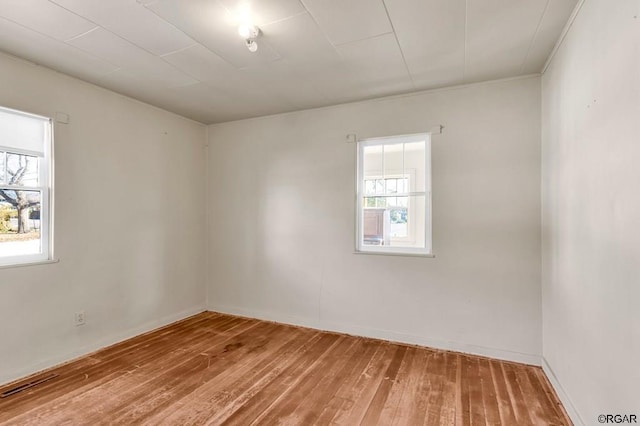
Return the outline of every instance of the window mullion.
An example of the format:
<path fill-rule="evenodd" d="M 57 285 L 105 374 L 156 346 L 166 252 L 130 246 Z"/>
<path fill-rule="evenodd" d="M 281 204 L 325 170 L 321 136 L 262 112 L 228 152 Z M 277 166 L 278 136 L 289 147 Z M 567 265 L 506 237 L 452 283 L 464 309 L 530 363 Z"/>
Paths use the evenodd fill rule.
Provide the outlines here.
<path fill-rule="evenodd" d="M 0 185 L 0 189 L 4 190 L 19 191 L 40 191 L 40 192 L 44 191 L 47 187 L 41 186 L 32 187 L 11 185 Z"/>
<path fill-rule="evenodd" d="M 365 198 L 371 198 L 392 197 L 404 197 L 421 196 L 425 196 L 428 194 L 425 192 L 409 192 L 407 193 L 400 193 L 378 194 L 363 194 L 362 197 Z"/>

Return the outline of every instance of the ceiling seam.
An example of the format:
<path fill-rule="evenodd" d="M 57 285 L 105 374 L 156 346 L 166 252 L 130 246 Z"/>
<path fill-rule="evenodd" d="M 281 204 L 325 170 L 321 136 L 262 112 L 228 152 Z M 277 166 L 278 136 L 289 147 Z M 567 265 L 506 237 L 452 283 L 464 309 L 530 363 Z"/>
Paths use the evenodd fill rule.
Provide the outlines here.
<path fill-rule="evenodd" d="M 126 42 L 154 56 L 161 57 L 154 53 L 119 35 L 105 27 L 101 25 L 87 17 L 83 16 L 78 13 L 59 4 L 52 0 L 47 0 L 52 4 L 66 11 L 87 21 L 108 32 Z M 84 33 L 69 39 L 69 41 L 77 38 L 85 34 L 87 34 L 97 29 L 95 28 L 90 31 Z M 64 42 L 67 43 L 67 41 Z"/>
<path fill-rule="evenodd" d="M 302 5 L 304 11 L 294 15 L 271 23 L 267 25 L 283 21 L 300 16 L 306 13 L 312 21 L 316 26 L 322 36 L 329 45 L 333 50 L 336 55 L 340 58 L 342 57 L 336 47 L 331 41 L 328 36 L 319 24 L 313 15 L 304 3 L 304 0 L 297 1 Z M 295 108 L 300 108 L 300 105 L 294 101 L 286 101 L 291 104 Z M 278 60 L 282 60 L 285 64 L 288 63 L 287 58 L 281 57 Z M 296 110 L 302 110 L 298 109 Z"/>
<path fill-rule="evenodd" d="M 546 15 L 550 5 L 551 0 L 547 0 L 547 2 L 538 22 L 537 26 L 527 50 L 526 54 L 519 71 L 521 73 L 523 72 L 538 35 L 544 19 Z"/>
<path fill-rule="evenodd" d="M 413 89 L 416 90 L 416 85 L 407 63 L 405 55 L 403 50 L 399 42 L 397 34 L 393 23 L 388 10 L 385 0 L 381 0 L 388 20 L 391 26 L 393 34 L 400 52 L 404 65 L 412 85 Z"/>
<path fill-rule="evenodd" d="M 142 5 L 145 9 L 156 16 L 164 22 L 172 26 L 194 41 L 196 44 L 201 46 L 205 49 L 219 58 L 228 65 L 234 69 L 238 70 L 238 68 L 221 55 L 208 47 L 197 38 L 181 29 L 165 19 L 157 13 L 152 9 L 148 8 L 147 5 Z M 162 60 L 169 64 L 173 66 L 170 62 L 166 61 L 163 56 L 159 56 Z M 190 75 L 179 68 L 175 68 L 181 71 L 186 73 L 184 74 Z M 224 9 L 228 11 L 225 6 L 221 4 Z M 148 3 L 151 5 L 152 3 Z"/>
<path fill-rule="evenodd" d="M 337 49 L 336 50 L 336 45 L 334 45 L 330 39 L 316 19 L 304 3 L 304 0 L 300 1 L 300 2 L 307 13 L 318 29 L 325 39 L 334 50 L 337 55 L 341 57 Z"/>
<path fill-rule="evenodd" d="M 306 9 L 305 7 L 305 11 L 302 11 L 286 17 L 267 22 L 260 25 L 259 26 L 260 28 L 287 21 L 288 20 L 292 19 L 305 14 L 311 14 Z M 304 9 L 304 4 L 303 7 Z"/>
<path fill-rule="evenodd" d="M 172 68 L 188 77 L 192 78 L 196 81 L 202 83 L 203 82 L 166 60 L 163 56 L 150 51 L 145 48 L 140 46 L 132 41 L 125 38 L 88 18 L 77 13 L 59 4 L 52 0 L 47 0 L 51 3 L 91 23 L 126 42 L 161 60 Z M 235 69 L 238 69 L 221 56 L 207 47 L 190 35 L 163 18 L 145 5 L 138 3 L 140 6 L 180 32 L 197 44 L 202 46 L 220 58 L 225 62 Z M 118 67 L 118 69 L 127 70 L 131 68 L 122 67 Z M 76 47 L 77 49 L 85 53 L 89 53 L 84 50 Z M 105 62 L 110 63 L 110 62 L 98 57 L 97 58 Z M 70 46 L 75 47 L 69 43 L 63 42 Z M 176 52 L 170 52 L 165 55 L 168 55 Z M 168 85 L 163 88 L 170 88 Z M 193 47 L 193 45 L 186 48 Z M 74 39 L 78 37 L 77 35 Z"/>
<path fill-rule="evenodd" d="M 392 34 L 393 32 L 394 31 L 390 31 L 386 32 L 374 35 L 348 41 L 340 43 L 334 45 L 334 47 L 341 47 L 347 45 L 351 43 L 355 43 L 367 40 L 386 35 Z"/>
<path fill-rule="evenodd" d="M 115 68 L 108 72 L 101 74 L 100 77 L 107 75 L 119 69 L 122 69 L 118 65 L 114 64 L 109 61 L 102 58 L 96 56 L 77 47 L 67 43 L 50 35 L 36 30 L 32 28 L 26 26 L 20 23 L 3 16 L 0 16 L 0 20 L 1 19 L 16 25 L 26 30 L 33 32 L 51 40 L 58 43 L 77 51 L 91 58 L 102 62 Z M 65 74 L 66 72 L 58 71 L 50 67 L 39 62 L 28 60 L 30 62 L 47 67 L 57 72 Z M 90 30 L 89 32 L 96 30 L 94 29 Z"/>
<path fill-rule="evenodd" d="M 76 35 L 70 38 L 63 40 L 64 43 L 67 43 L 85 35 L 86 35 L 102 27 L 99 26 L 95 26 L 95 27 L 89 30 L 82 33 Z"/>
<path fill-rule="evenodd" d="M 194 40 L 193 39 L 194 43 L 188 46 L 160 55 L 158 55 L 158 57 L 163 58 L 166 56 L 167 56 L 182 52 L 197 46 L 201 46 L 201 44 Z"/>

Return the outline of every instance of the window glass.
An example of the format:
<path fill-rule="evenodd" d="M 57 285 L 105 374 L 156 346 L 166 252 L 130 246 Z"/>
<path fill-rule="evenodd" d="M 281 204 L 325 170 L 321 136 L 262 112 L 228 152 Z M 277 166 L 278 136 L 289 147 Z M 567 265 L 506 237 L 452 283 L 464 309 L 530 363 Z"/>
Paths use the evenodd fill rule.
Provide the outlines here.
<path fill-rule="evenodd" d="M 2 151 L 0 151 L 0 185 L 4 183 L 5 183 L 6 175 L 6 153 Z"/>
<path fill-rule="evenodd" d="M 50 259 L 50 198 L 51 194 L 49 174 L 50 166 L 51 134 L 50 121 L 45 118 L 0 107 L 0 266 L 34 262 Z"/>
<path fill-rule="evenodd" d="M 379 139 L 372 139 L 358 142 L 358 219 L 357 246 L 359 251 L 372 252 L 431 254 L 430 193 L 430 138 L 428 134 L 422 134 Z"/>
<path fill-rule="evenodd" d="M 21 154 L 6 153 L 6 180 L 9 185 L 23 186 L 28 187 L 37 187 L 39 182 L 38 169 L 38 157 Z"/>

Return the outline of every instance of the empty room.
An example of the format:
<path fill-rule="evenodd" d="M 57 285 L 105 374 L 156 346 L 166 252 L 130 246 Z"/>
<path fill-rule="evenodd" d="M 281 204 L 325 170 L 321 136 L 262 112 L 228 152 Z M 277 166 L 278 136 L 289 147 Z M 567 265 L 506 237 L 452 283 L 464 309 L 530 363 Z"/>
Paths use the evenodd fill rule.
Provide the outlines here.
<path fill-rule="evenodd" d="M 638 424 L 640 409 L 640 0 L 0 0 L 0 425 L 558 425 Z"/>

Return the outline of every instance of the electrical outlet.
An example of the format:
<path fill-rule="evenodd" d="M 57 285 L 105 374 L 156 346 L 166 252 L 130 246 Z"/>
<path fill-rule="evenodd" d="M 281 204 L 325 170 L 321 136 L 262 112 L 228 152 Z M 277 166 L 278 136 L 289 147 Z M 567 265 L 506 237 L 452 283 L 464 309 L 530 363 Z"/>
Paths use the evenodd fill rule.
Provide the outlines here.
<path fill-rule="evenodd" d="M 84 325 L 86 322 L 85 312 L 84 311 L 80 311 L 75 313 L 75 325 L 78 326 Z"/>

